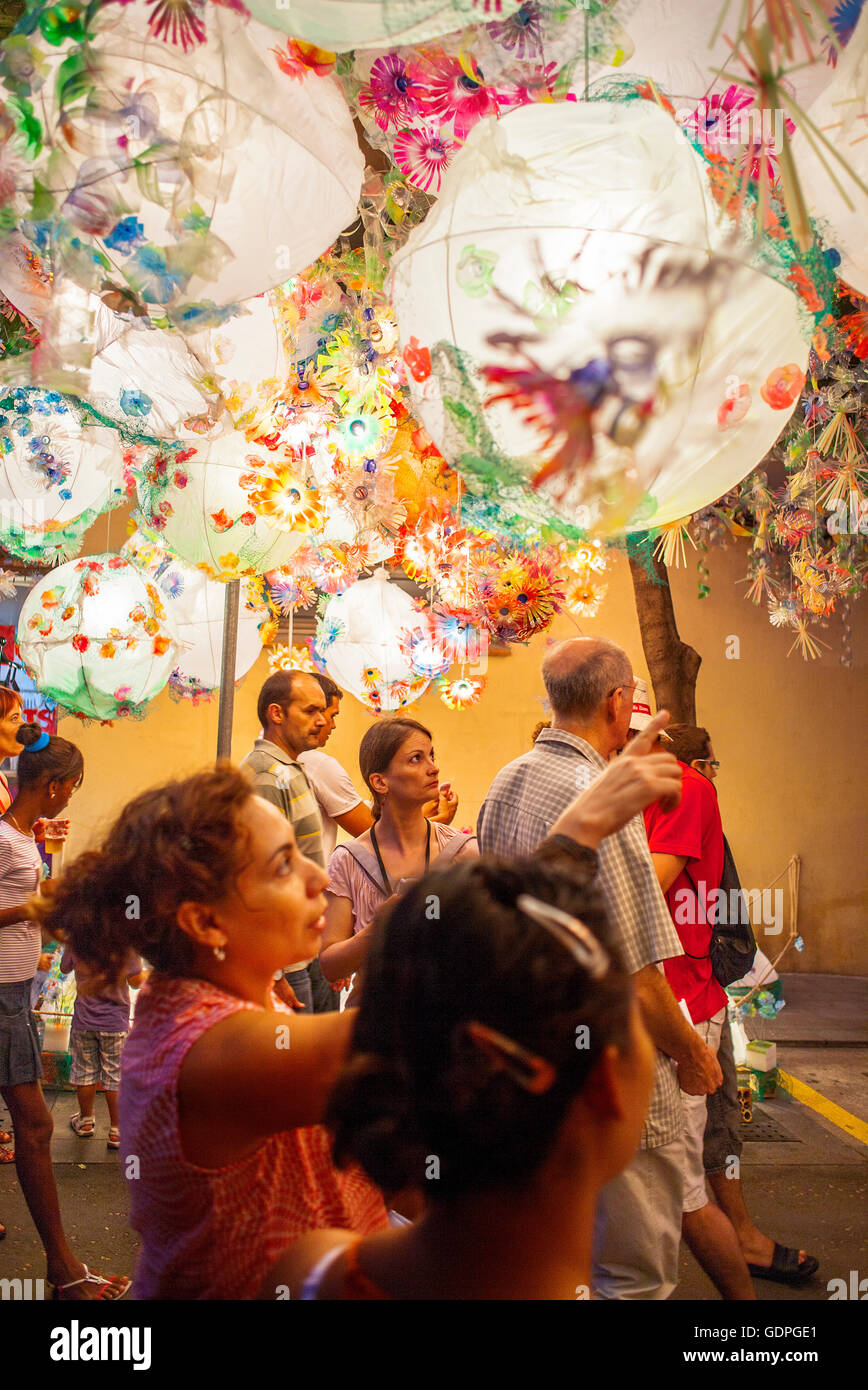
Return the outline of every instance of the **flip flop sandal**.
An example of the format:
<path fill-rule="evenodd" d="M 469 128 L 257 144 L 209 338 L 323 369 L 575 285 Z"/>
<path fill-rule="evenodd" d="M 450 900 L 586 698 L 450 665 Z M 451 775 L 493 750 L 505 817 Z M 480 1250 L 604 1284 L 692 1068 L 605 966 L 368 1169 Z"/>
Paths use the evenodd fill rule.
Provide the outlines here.
<path fill-rule="evenodd" d="M 131 1279 L 125 1276 L 112 1276 L 107 1278 L 91 1271 L 84 1265 L 85 1274 L 82 1278 L 60 1285 L 52 1286 L 51 1299 L 57 1301 L 74 1301 L 67 1299 L 63 1299 L 63 1294 L 70 1289 L 86 1283 L 96 1284 L 102 1286 L 94 1301 L 117 1301 L 125 1296 L 131 1287 L 132 1283 Z"/>
<path fill-rule="evenodd" d="M 748 1264 L 749 1273 L 754 1278 L 764 1279 L 788 1285 L 801 1285 L 819 1269 L 819 1261 L 814 1257 L 807 1254 L 803 1262 L 799 1263 L 799 1252 L 797 1248 L 784 1247 L 775 1242 L 772 1264 L 768 1267 Z"/>

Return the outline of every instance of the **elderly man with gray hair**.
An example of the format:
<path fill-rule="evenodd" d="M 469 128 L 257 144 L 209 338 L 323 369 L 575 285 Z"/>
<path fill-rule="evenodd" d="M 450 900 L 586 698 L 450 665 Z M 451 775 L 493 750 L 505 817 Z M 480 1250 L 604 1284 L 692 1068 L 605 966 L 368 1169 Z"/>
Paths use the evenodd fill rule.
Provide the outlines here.
<path fill-rule="evenodd" d="M 594 1295 L 605 1299 L 665 1299 L 676 1288 L 683 1185 L 683 1120 L 679 1087 L 689 1094 L 711 1094 L 722 1081 L 717 1059 L 684 1017 L 664 976 L 660 962 L 683 953 L 654 870 L 641 815 L 600 844 L 598 880 L 627 965 L 632 970 L 645 1024 L 658 1050 L 655 1083 L 639 1153 L 629 1167 L 602 1191 L 595 1228 Z M 552 712 L 552 727 L 542 730 L 533 749 L 506 766 L 496 777 L 481 808 L 477 832 L 482 853 L 512 857 L 533 852 L 574 797 L 604 771 L 611 756 L 624 747 L 631 718 L 635 680 L 628 655 L 606 639 L 578 638 L 561 642 L 545 656 L 542 673 Z"/>

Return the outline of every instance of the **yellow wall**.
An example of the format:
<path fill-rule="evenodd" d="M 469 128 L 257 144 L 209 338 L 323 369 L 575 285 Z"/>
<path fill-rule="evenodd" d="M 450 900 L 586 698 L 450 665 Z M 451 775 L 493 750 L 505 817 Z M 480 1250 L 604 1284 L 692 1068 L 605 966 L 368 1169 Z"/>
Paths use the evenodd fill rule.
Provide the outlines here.
<path fill-rule="evenodd" d="M 803 955 L 788 950 L 783 969 L 867 975 L 865 858 L 866 824 L 861 795 L 867 779 L 862 722 L 866 705 L 866 662 L 857 637 L 865 618 L 854 610 L 854 668 L 840 665 L 840 624 L 834 619 L 823 636 L 832 646 L 819 661 L 804 663 L 798 653 L 787 659 L 790 636 L 770 628 L 765 610 L 743 600 L 744 549 L 731 545 L 708 556 L 712 577 L 711 596 L 698 600 L 695 566 L 674 573 L 672 582 L 680 633 L 704 657 L 698 683 L 698 722 L 709 727 L 721 766 L 718 784 L 724 822 L 745 887 L 765 888 L 795 852 L 803 857 L 799 924 L 807 946 Z M 62 720 L 60 732 L 80 744 L 86 759 L 86 781 L 71 804 L 71 853 L 82 847 L 130 796 L 161 779 L 191 771 L 213 758 L 216 741 L 216 703 L 196 708 L 175 702 L 163 691 L 145 721 L 83 728 L 75 719 Z M 436 695 L 427 694 L 412 712 L 433 731 L 442 777 L 452 781 L 461 799 L 456 825 L 473 825 L 486 790 L 499 767 L 528 748 L 531 728 L 543 715 L 544 690 L 538 673 L 546 641 L 576 634 L 575 623 L 561 616 L 548 635 L 489 662 L 489 686 L 478 706 L 462 713 L 448 711 Z M 636 672 L 647 677 L 627 564 L 619 558 L 610 577 L 609 591 L 596 620 L 583 620 L 581 631 L 607 635 L 628 649 Z M 240 761 L 257 734 L 256 696 L 268 669 L 264 656 L 236 692 L 233 756 Z M 351 697 L 346 697 L 329 750 L 346 766 L 362 791 L 356 758 L 359 741 L 372 716 Z M 772 959 L 786 936 L 759 937 Z M 727 638 L 739 638 L 740 658 L 726 659 Z"/>

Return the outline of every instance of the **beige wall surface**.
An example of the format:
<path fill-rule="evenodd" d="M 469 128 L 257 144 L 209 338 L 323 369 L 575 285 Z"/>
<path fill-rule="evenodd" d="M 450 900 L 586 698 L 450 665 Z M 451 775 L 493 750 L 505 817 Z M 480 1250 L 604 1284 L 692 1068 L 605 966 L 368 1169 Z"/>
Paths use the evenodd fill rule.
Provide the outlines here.
<path fill-rule="evenodd" d="M 782 969 L 868 975 L 865 860 L 866 708 L 868 665 L 865 652 L 866 606 L 853 610 L 853 668 L 841 665 L 841 625 L 833 618 L 822 636 L 831 645 L 817 662 L 786 656 L 791 637 L 769 626 L 766 611 L 744 600 L 745 548 L 733 544 L 710 553 L 711 595 L 698 599 L 695 564 L 673 573 L 672 584 L 680 633 L 703 657 L 697 690 L 697 721 L 709 728 L 721 767 L 717 784 L 724 823 L 745 888 L 766 889 L 796 853 L 803 859 L 798 922 L 807 947 L 802 955 L 789 948 Z M 452 713 L 430 691 L 411 712 L 432 729 L 442 780 L 451 780 L 461 799 L 456 825 L 473 826 L 487 788 L 500 767 L 529 748 L 531 728 L 544 716 L 544 691 L 538 670 L 548 642 L 581 632 L 607 635 L 627 648 L 637 673 L 647 677 L 628 568 L 618 557 L 598 618 L 577 623 L 562 615 L 547 635 L 489 661 L 489 685 L 477 707 Z M 132 795 L 161 780 L 193 771 L 214 758 L 217 702 L 197 708 L 174 702 L 164 690 L 144 721 L 87 727 L 67 717 L 58 731 L 81 745 L 86 761 L 85 784 L 71 804 L 71 853 L 82 848 Z M 363 792 L 356 756 L 360 739 L 373 716 L 348 695 L 328 748 L 345 766 Z M 240 761 L 257 735 L 256 696 L 268 669 L 264 655 L 236 692 L 233 757 Z M 761 947 L 774 959 L 790 929 L 788 911 L 780 934 L 758 934 Z"/>

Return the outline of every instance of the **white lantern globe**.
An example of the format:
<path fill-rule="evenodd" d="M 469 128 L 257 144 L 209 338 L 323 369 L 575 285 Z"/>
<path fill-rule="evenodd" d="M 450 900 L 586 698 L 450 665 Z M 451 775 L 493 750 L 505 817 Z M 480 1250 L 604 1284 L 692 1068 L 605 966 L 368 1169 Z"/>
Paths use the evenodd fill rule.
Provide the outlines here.
<path fill-rule="evenodd" d="M 167 550 L 136 531 L 123 546 L 121 553 L 147 575 L 157 590 L 177 631 L 181 658 L 168 679 L 169 692 L 178 698 L 198 703 L 211 697 L 220 688 L 226 587 L 180 561 Z M 236 684 L 249 672 L 263 650 L 261 632 L 269 612 L 248 581 L 242 587 L 242 599 L 238 615 L 235 672 Z"/>
<path fill-rule="evenodd" d="M 216 4 L 178 15 L 175 26 L 161 25 L 147 5 L 99 5 L 88 16 L 88 41 L 55 45 L 30 37 L 38 56 L 29 100 L 46 148 L 24 179 L 39 181 L 43 206 L 50 197 L 56 219 L 73 232 L 56 248 L 67 274 L 94 289 L 107 279 L 119 288 L 116 297 L 189 331 L 219 321 L 219 310 L 262 293 L 312 263 L 354 218 L 365 165 L 346 102 L 336 83 L 312 73 L 292 81 L 268 54 L 269 32 Z M 57 81 L 62 64 L 80 60 L 76 83 Z M 101 262 L 81 253 L 80 243 L 93 248 Z M 6 86 L 20 98 L 20 82 L 11 77 Z"/>
<path fill-rule="evenodd" d="M 335 52 L 366 48 L 380 48 L 393 43 L 417 44 L 451 31 L 505 17 L 518 9 L 523 0 L 285 0 L 275 5 L 274 0 L 245 0 L 246 7 L 257 19 L 296 38 Z"/>
<path fill-rule="evenodd" d="M 79 717 L 107 722 L 119 717 L 139 716 L 165 685 L 179 658 L 178 634 L 154 584 L 123 556 L 105 554 L 68 562 L 42 578 L 26 597 L 18 622 L 17 643 L 21 658 L 39 690 Z"/>
<path fill-rule="evenodd" d="M 153 535 L 178 558 L 215 580 L 226 581 L 286 566 L 309 535 L 274 525 L 256 511 L 250 499 L 258 479 L 272 468 L 274 457 L 269 451 L 249 443 L 240 432 L 225 426 L 220 433 L 207 436 L 182 436 L 183 450 L 142 451 L 134 472 L 144 531 Z"/>
<path fill-rule="evenodd" d="M 0 542 L 23 559 L 66 559 L 80 548 L 83 536 L 96 517 L 124 502 L 122 444 L 112 429 L 87 423 L 80 403 L 57 392 L 17 386 L 0 393 Z"/>
<path fill-rule="evenodd" d="M 430 683 L 430 678 L 417 677 L 402 650 L 401 639 L 409 632 L 418 631 L 424 639 L 427 635 L 427 626 L 423 616 L 414 608 L 412 599 L 395 584 L 390 583 L 387 571 L 383 568 L 375 571 L 372 577 L 358 581 L 329 601 L 318 626 L 314 647 L 315 658 L 322 663 L 328 675 L 363 704 L 376 712 L 394 711 L 421 697 Z"/>
<path fill-rule="evenodd" d="M 826 242 L 840 254 L 839 276 L 863 295 L 868 294 L 868 240 L 865 235 L 866 197 L 864 189 L 868 184 L 868 145 L 865 115 L 868 104 L 868 9 L 863 9 L 854 33 L 838 62 L 834 78 L 806 113 L 814 129 L 807 138 L 810 127 L 798 128 L 792 139 L 793 158 L 808 208 L 817 221 Z M 833 151 L 821 143 L 817 130 L 833 145 Z"/>
<path fill-rule="evenodd" d="M 718 218 L 701 161 L 670 117 L 651 102 L 532 105 L 474 127 L 444 180 L 441 197 L 392 260 L 391 286 L 415 413 L 445 457 L 479 490 L 497 490 L 501 500 L 536 525 L 557 519 L 568 527 L 611 534 L 661 526 L 711 503 L 744 477 L 778 437 L 797 397 L 809 353 L 794 294 L 748 262 Z M 783 371 L 792 389 L 768 392 L 768 379 Z"/>

